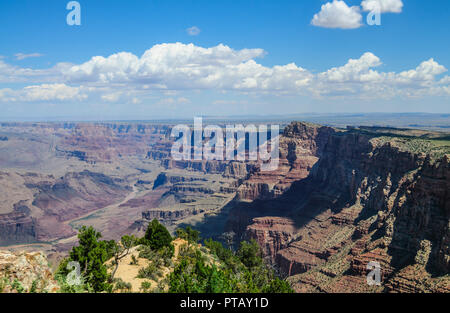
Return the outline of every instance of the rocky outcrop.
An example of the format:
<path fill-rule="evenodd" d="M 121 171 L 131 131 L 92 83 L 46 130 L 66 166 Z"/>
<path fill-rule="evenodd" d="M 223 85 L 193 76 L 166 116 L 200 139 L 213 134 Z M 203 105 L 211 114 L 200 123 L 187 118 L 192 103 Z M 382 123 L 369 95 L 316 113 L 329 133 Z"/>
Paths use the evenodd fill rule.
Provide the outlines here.
<path fill-rule="evenodd" d="M 116 123 L 105 123 L 83 124 L 81 123 L 73 125 L 69 132 L 62 137 L 56 145 L 55 150 L 58 156 L 69 158 L 76 158 L 82 161 L 90 163 L 103 162 L 111 162 L 124 157 L 141 155 L 144 156 L 148 153 L 149 146 L 163 140 L 170 127 L 166 125 Z"/>
<path fill-rule="evenodd" d="M 267 171 L 263 172 L 257 170 L 250 174 L 248 178 L 238 189 L 238 198 L 242 200 L 269 199 L 278 197 L 290 188 L 293 182 L 306 178 L 322 154 L 325 145 L 328 141 L 329 136 L 335 132 L 332 128 L 302 123 L 294 122 L 287 126 L 280 137 L 279 148 L 279 167 L 274 171 Z"/>
<path fill-rule="evenodd" d="M 0 215 L 0 245 L 8 245 L 20 243 L 29 243 L 36 242 L 38 237 L 37 232 L 35 221 L 33 218 L 25 213 L 17 212 L 12 213 Z"/>
<path fill-rule="evenodd" d="M 170 210 L 158 209 L 154 209 L 142 212 L 142 219 L 149 221 L 149 222 L 155 219 L 166 222 L 173 222 L 184 218 L 188 216 L 196 215 L 205 211 L 201 209 L 189 208 L 184 209 L 176 209 Z"/>
<path fill-rule="evenodd" d="M 386 291 L 394 293 L 424 293 L 428 292 L 437 293 L 450 293 L 450 284 L 448 276 L 432 277 L 422 266 L 415 264 L 404 267 L 400 270 L 390 279 L 386 282 Z"/>
<path fill-rule="evenodd" d="M 35 292 L 57 292 L 59 287 L 53 276 L 48 264 L 46 256 L 41 252 L 13 252 L 0 250 L 0 293 Z"/>
<path fill-rule="evenodd" d="M 143 230 L 151 219 L 156 218 L 173 225 L 196 214 L 195 220 L 213 221 L 219 232 L 234 230 L 238 239 L 245 235 L 258 241 L 269 261 L 278 266 L 283 275 L 289 276 L 298 291 L 331 292 L 342 291 L 446 291 L 450 269 L 450 194 L 449 157 L 444 155 L 445 141 L 438 142 L 439 153 L 426 152 L 437 142 L 428 142 L 422 147 L 420 141 L 409 140 L 405 130 L 361 128 L 350 128 L 345 131 L 316 125 L 295 122 L 285 128 L 280 138 L 280 160 L 278 169 L 270 172 L 261 171 L 257 162 L 219 161 L 176 161 L 171 159 L 170 152 L 173 141 L 169 139 L 170 126 L 126 123 L 96 123 L 88 124 L 68 123 L 2 124 L 9 139 L 2 144 L 1 168 L 41 168 L 54 160 L 69 159 L 72 168 L 106 166 L 108 172 L 117 173 L 109 176 L 92 171 L 68 172 L 55 176 L 35 173 L 0 173 L 0 187 L 8 192 L 0 196 L 0 240 L 7 244 L 23 242 L 46 241 L 75 235 L 68 224 L 70 220 L 117 202 L 126 219 L 136 220 L 141 212 L 146 213 L 133 226 Z M 112 177 L 122 171 L 119 160 L 130 157 L 157 159 L 167 171 L 158 176 L 142 175 L 133 192 L 143 193 L 121 202 L 131 191 L 126 182 Z M 366 283 L 367 265 L 371 260 L 381 265 L 382 286 L 368 287 Z M 132 169 L 126 179 L 133 179 L 147 170 Z M 117 219 L 110 224 L 117 228 Z"/>
<path fill-rule="evenodd" d="M 260 219 L 248 227 L 249 236 L 257 239 L 263 250 L 280 267 L 280 272 L 290 277 L 299 291 L 397 291 L 411 292 L 423 289 L 428 291 L 445 290 L 449 284 L 449 250 L 449 203 L 450 177 L 449 156 L 435 159 L 422 153 L 412 152 L 387 140 L 382 140 L 372 134 L 351 130 L 347 132 L 331 134 L 323 148 L 320 158 L 311 170 L 309 176 L 296 182 L 276 200 L 255 201 L 246 212 L 263 215 L 267 207 L 279 208 L 281 215 L 294 230 L 288 234 L 292 239 L 273 256 L 280 238 L 279 225 L 266 223 L 262 233 Z M 365 278 L 368 273 L 367 266 L 369 262 L 378 262 L 381 267 L 382 287 L 368 287 Z M 420 273 L 420 283 L 412 278 L 413 271 Z M 409 267 L 411 263 L 415 266 L 413 270 Z"/>
<path fill-rule="evenodd" d="M 199 181 L 205 182 L 208 180 L 205 178 L 201 177 L 197 177 L 191 176 L 189 177 L 185 175 L 178 175 L 170 174 L 163 172 L 158 175 L 153 184 L 153 189 L 155 189 L 161 186 L 163 186 L 167 184 L 173 184 L 189 182 L 189 183 Z"/>
<path fill-rule="evenodd" d="M 290 219 L 275 217 L 266 217 L 262 218 L 257 218 L 253 219 L 253 223 L 247 227 L 247 238 L 253 238 L 258 242 L 265 256 L 269 257 L 271 262 L 274 263 L 278 251 L 286 247 L 295 237 L 295 227 Z"/>
<path fill-rule="evenodd" d="M 138 234 L 144 233 L 148 227 L 149 223 L 154 219 L 156 219 L 161 222 L 168 226 L 172 225 L 176 222 L 184 219 L 191 216 L 204 213 L 206 211 L 202 209 L 190 208 L 184 208 L 182 209 L 153 209 L 142 212 L 142 218 L 136 221 L 130 226 L 130 230 Z"/>
<path fill-rule="evenodd" d="M 242 162 L 233 161 L 229 163 L 228 163 L 226 167 L 224 172 L 224 176 L 229 177 L 239 178 L 243 178 L 247 176 L 249 172 L 253 169 L 253 165 Z"/>

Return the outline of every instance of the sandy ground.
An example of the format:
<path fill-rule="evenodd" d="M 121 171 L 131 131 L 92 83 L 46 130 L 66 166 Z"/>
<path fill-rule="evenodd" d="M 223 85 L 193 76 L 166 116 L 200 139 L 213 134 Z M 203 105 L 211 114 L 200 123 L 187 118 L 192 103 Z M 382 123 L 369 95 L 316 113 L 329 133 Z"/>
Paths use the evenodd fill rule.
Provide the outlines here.
<path fill-rule="evenodd" d="M 125 282 L 130 283 L 132 287 L 131 292 L 141 292 L 141 284 L 146 281 L 151 283 L 151 289 L 156 288 L 158 283 L 158 282 L 152 280 L 146 279 L 137 278 L 140 269 L 149 265 L 150 261 L 144 258 L 139 258 L 138 245 L 137 247 L 133 247 L 128 255 L 119 261 L 119 266 L 115 274 L 115 278 L 120 278 Z M 175 261 L 178 256 L 180 247 L 185 244 L 187 244 L 187 241 L 177 238 L 173 242 L 175 249 L 174 258 L 171 260 Z M 174 268 L 170 268 L 162 267 L 163 275 L 160 279 L 162 279 L 168 275 Z M 133 254 L 138 261 L 138 265 L 131 265 L 131 261 Z M 107 264 L 112 264 L 112 259 L 107 262 Z M 108 271 L 112 272 L 113 268 Z"/>

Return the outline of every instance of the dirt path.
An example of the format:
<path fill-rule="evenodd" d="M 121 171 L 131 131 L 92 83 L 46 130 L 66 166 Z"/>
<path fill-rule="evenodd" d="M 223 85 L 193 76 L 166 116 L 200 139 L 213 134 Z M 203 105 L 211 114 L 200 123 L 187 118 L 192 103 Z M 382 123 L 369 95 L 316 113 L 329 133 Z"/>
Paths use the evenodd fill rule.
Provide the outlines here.
<path fill-rule="evenodd" d="M 119 261 L 119 265 L 115 274 L 115 278 L 119 278 L 126 282 L 131 284 L 131 292 L 140 292 L 142 282 L 148 282 L 152 285 L 150 289 L 156 288 L 159 281 L 168 275 L 173 271 L 174 267 L 162 267 L 162 276 L 156 281 L 148 279 L 138 278 L 139 270 L 147 266 L 152 262 L 144 258 L 139 258 L 139 252 L 138 247 L 133 247 L 128 255 Z M 172 243 L 175 249 L 174 254 L 172 261 L 175 263 L 179 254 L 180 246 L 187 244 L 187 241 L 177 238 Z M 138 261 L 136 265 L 132 265 L 132 255 Z M 112 259 L 107 262 L 107 264 L 112 264 Z M 113 270 L 111 268 L 109 271 Z"/>

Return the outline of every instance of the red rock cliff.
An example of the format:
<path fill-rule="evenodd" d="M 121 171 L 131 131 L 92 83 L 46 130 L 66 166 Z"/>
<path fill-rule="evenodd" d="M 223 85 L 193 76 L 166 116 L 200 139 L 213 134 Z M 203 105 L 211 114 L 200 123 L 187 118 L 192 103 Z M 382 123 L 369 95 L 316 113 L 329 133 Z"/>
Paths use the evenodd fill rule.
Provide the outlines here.
<path fill-rule="evenodd" d="M 298 181 L 276 201 L 254 202 L 253 210 L 272 208 L 271 216 L 277 209 L 283 218 L 280 225 L 274 217 L 257 219 L 247 229 L 248 235 L 257 239 L 265 253 L 279 265 L 281 273 L 290 276 L 298 291 L 416 291 L 420 290 L 437 291 L 448 291 L 449 279 L 442 275 L 450 272 L 449 262 L 450 170 L 448 155 L 436 160 L 424 154 L 409 152 L 393 143 L 385 143 L 370 135 L 355 131 L 330 134 L 318 161 L 307 178 Z M 383 284 L 379 287 L 371 287 L 366 284 L 367 265 L 371 260 L 381 264 Z"/>

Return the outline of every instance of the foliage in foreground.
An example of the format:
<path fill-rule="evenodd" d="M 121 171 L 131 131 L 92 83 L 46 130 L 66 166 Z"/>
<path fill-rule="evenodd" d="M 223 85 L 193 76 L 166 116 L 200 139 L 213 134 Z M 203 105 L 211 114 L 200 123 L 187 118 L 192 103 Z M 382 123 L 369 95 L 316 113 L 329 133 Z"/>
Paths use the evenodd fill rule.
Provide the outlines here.
<path fill-rule="evenodd" d="M 208 259 L 207 255 L 195 247 L 187 246 L 180 253 L 177 264 L 173 272 L 169 276 L 169 292 L 176 293 L 240 293 L 244 292 L 255 293 L 291 293 L 293 291 L 288 282 L 276 277 L 275 272 L 265 264 L 261 256 L 261 252 L 255 240 L 248 242 L 244 241 L 236 253 L 223 247 L 221 243 L 210 239 L 205 242 L 206 247 L 209 248 L 210 252 L 218 258 L 218 262 Z"/>
<path fill-rule="evenodd" d="M 79 231 L 78 235 L 79 245 L 72 248 L 69 253 L 69 257 L 63 260 L 60 264 L 57 272 L 55 276 L 61 287 L 61 292 L 91 292 L 112 291 L 112 285 L 107 282 L 108 278 L 107 268 L 105 263 L 112 254 L 107 241 L 99 241 L 101 234 L 91 227 L 88 228 L 84 226 Z M 73 265 L 74 262 L 78 265 Z"/>
<path fill-rule="evenodd" d="M 101 234 L 91 227 L 82 227 L 78 233 L 79 245 L 72 248 L 68 257 L 61 262 L 55 277 L 61 287 L 61 292 L 98 292 L 131 291 L 131 285 L 114 276 L 119 260 L 127 255 L 132 247 L 139 244 L 139 257 L 148 259 L 151 263 L 147 266 L 140 269 L 137 277 L 157 281 L 158 287 L 154 290 L 150 290 L 150 282 L 142 283 L 141 291 L 184 293 L 188 292 L 199 293 L 231 293 L 238 292 L 289 293 L 293 291 L 289 284 L 276 276 L 274 271 L 266 265 L 262 258 L 260 248 L 254 240 L 241 242 L 240 248 L 235 252 L 226 248 L 219 242 L 211 240 L 206 240 L 204 246 L 196 244 L 200 239 L 200 233 L 192 228 L 180 229 L 176 231 L 177 237 L 185 240 L 189 243 L 180 247 L 177 260 L 173 262 L 174 247 L 172 243 L 173 239 L 165 227 L 154 219 L 149 225 L 144 237 L 139 239 L 132 236 L 123 236 L 119 242 L 111 241 L 100 241 Z M 175 268 L 169 275 L 164 278 L 162 267 Z M 108 267 L 105 263 L 112 259 L 112 274 L 108 274 Z M 73 285 L 73 279 L 78 277 L 79 282 Z M 73 262 L 79 263 L 79 268 L 73 267 Z M 74 276 L 78 269 L 80 275 Z"/>
<path fill-rule="evenodd" d="M 147 245 L 154 250 L 159 250 L 165 247 L 169 247 L 173 252 L 173 246 L 171 243 L 173 239 L 168 231 L 158 220 L 154 219 L 148 226 L 144 237 L 140 242 Z"/>

